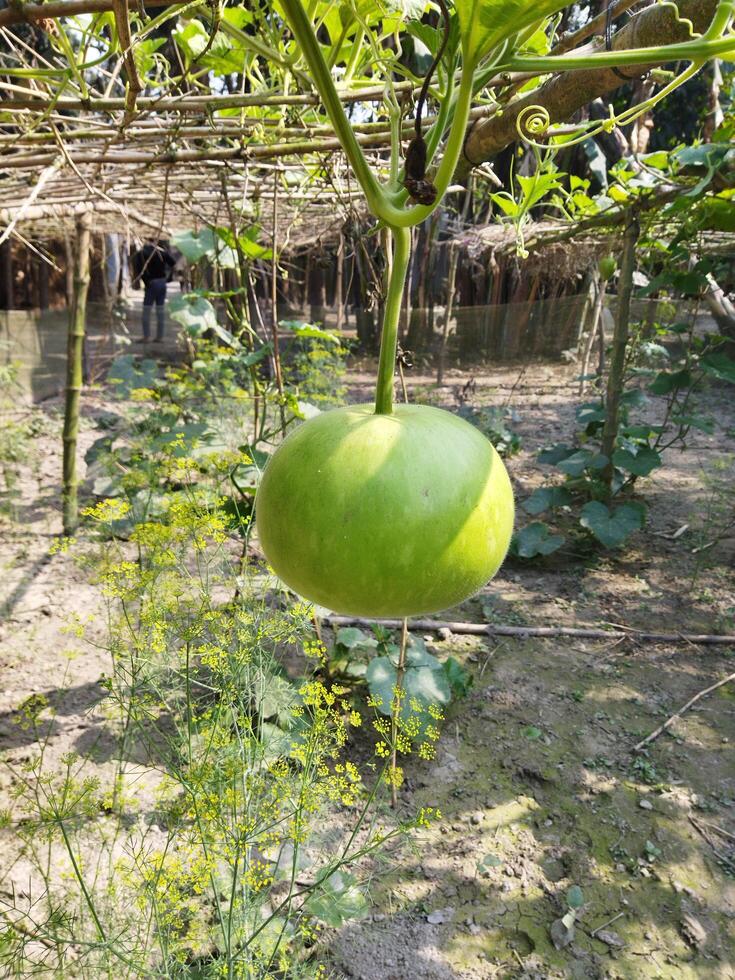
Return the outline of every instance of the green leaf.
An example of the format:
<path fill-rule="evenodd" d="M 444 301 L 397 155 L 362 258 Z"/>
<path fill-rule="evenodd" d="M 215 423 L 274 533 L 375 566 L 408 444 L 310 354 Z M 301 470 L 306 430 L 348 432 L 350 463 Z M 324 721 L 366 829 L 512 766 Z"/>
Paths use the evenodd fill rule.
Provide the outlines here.
<path fill-rule="evenodd" d="M 605 418 L 605 411 L 604 407 L 600 402 L 583 404 L 576 410 L 576 417 L 577 421 L 581 426 L 586 427 L 591 423 L 604 422 Z"/>
<path fill-rule="evenodd" d="M 245 232 L 238 237 L 238 244 L 244 255 L 251 259 L 260 259 L 267 260 L 272 258 L 272 248 L 261 244 L 258 240 L 261 230 L 259 225 L 253 225 Z"/>
<path fill-rule="evenodd" d="M 728 382 L 735 384 L 735 362 L 723 352 L 711 352 L 703 356 L 699 362 L 702 369 L 709 375 Z"/>
<path fill-rule="evenodd" d="M 354 876 L 342 871 L 336 871 L 322 882 L 309 898 L 305 905 L 310 914 L 332 928 L 337 928 L 346 922 L 364 915 L 368 908 L 366 898 L 356 885 Z"/>
<path fill-rule="evenodd" d="M 511 546 L 512 553 L 521 558 L 533 558 L 540 555 L 547 556 L 558 550 L 565 543 L 562 535 L 552 535 L 548 526 L 541 522 L 533 522 L 514 534 Z"/>
<path fill-rule="evenodd" d="M 637 408 L 646 404 L 647 399 L 643 391 L 637 388 L 634 388 L 624 392 L 621 396 L 620 401 L 621 405 L 625 405 L 631 408 Z"/>
<path fill-rule="evenodd" d="M 239 358 L 239 363 L 247 368 L 260 362 L 266 358 L 272 353 L 273 347 L 271 343 L 266 343 L 256 350 L 249 352 L 243 352 Z"/>
<path fill-rule="evenodd" d="M 115 385 L 115 395 L 122 398 L 128 397 L 133 390 L 140 388 L 150 388 L 154 383 L 158 374 L 158 367 L 155 361 L 148 359 L 137 361 L 133 355 L 122 355 L 113 361 L 108 372 L 107 379 L 108 383 Z"/>
<path fill-rule="evenodd" d="M 619 468 L 636 476 L 646 476 L 662 465 L 661 457 L 654 449 L 643 446 L 635 454 L 627 449 L 618 449 L 613 455 L 613 464 Z"/>
<path fill-rule="evenodd" d="M 443 668 L 452 691 L 452 695 L 456 698 L 465 697 L 472 686 L 473 682 L 473 677 L 455 658 L 450 656 L 444 663 Z"/>
<path fill-rule="evenodd" d="M 652 437 L 661 433 L 663 430 L 661 426 L 643 425 L 635 425 L 624 428 L 621 433 L 624 438 L 631 440 L 640 440 L 647 441 Z"/>
<path fill-rule="evenodd" d="M 534 516 L 542 513 L 547 510 L 570 505 L 573 499 L 571 493 L 563 487 L 541 487 L 536 489 L 522 505 L 525 511 Z"/>
<path fill-rule="evenodd" d="M 489 873 L 490 869 L 502 866 L 503 862 L 500 858 L 493 854 L 487 854 L 477 863 L 476 867 L 479 874 L 486 875 Z"/>
<path fill-rule="evenodd" d="M 530 725 L 523 728 L 523 734 L 527 739 L 532 740 L 538 740 L 543 736 L 543 732 L 535 726 Z"/>
<path fill-rule="evenodd" d="M 575 448 L 563 444 L 558 443 L 547 449 L 541 451 L 537 456 L 539 463 L 550 465 L 556 465 L 561 461 L 571 456 L 575 453 Z"/>
<path fill-rule="evenodd" d="M 213 333 L 229 347 L 238 347 L 237 342 L 231 333 L 219 324 L 214 308 L 208 300 L 198 294 L 178 294 L 172 298 L 169 304 L 169 311 L 172 319 L 180 323 L 189 334 L 194 337 L 201 337 L 209 331 Z"/>
<path fill-rule="evenodd" d="M 87 450 L 84 455 L 84 461 L 89 466 L 97 460 L 101 456 L 105 455 L 110 452 L 111 448 L 116 436 L 108 434 L 97 438 Z"/>
<path fill-rule="evenodd" d="M 669 152 L 663 150 L 643 155 L 641 159 L 646 163 L 648 167 L 659 170 L 666 170 L 669 165 Z"/>
<path fill-rule="evenodd" d="M 569 3 L 558 0 L 455 0 L 454 6 L 458 17 L 463 54 L 465 63 L 464 70 L 472 70 L 482 58 L 506 39 L 535 24 L 540 24 L 544 18 L 565 8 Z"/>
<path fill-rule="evenodd" d="M 289 728 L 294 719 L 293 709 L 300 701 L 297 690 L 286 678 L 277 674 L 259 676 L 254 685 L 253 695 L 254 709 L 263 719 L 276 719 L 279 725 L 284 728 Z"/>
<path fill-rule="evenodd" d="M 608 459 L 603 455 L 598 453 L 594 453 L 589 450 L 584 449 L 576 452 L 565 459 L 561 460 L 556 464 L 558 469 L 572 477 L 577 477 L 587 470 L 601 470 L 607 465 Z"/>
<path fill-rule="evenodd" d="M 173 234 L 171 241 L 172 245 L 185 256 L 188 262 L 195 263 L 205 256 L 211 258 L 214 253 L 215 243 L 214 236 L 210 229 L 204 229 L 200 232 L 188 231 Z"/>
<path fill-rule="evenodd" d="M 673 391 L 691 386 L 692 380 L 692 376 L 688 369 L 683 369 L 677 372 L 660 371 L 654 380 L 648 387 L 649 392 L 658 395 L 666 395 Z"/>
<path fill-rule="evenodd" d="M 436 705 L 441 707 L 450 703 L 452 693 L 449 680 L 440 661 L 418 646 L 407 649 L 403 688 L 406 694 L 402 706 L 402 717 L 408 718 L 413 712 L 409 701 L 414 697 L 423 706 Z M 386 715 L 390 715 L 394 689 L 397 683 L 397 657 L 379 657 L 372 660 L 367 670 L 366 677 L 371 696 L 382 701 L 379 710 Z"/>
<path fill-rule="evenodd" d="M 698 211 L 701 216 L 699 222 L 700 226 L 707 230 L 714 230 L 729 233 L 735 233 L 735 201 L 719 198 L 705 197 L 698 205 Z"/>
<path fill-rule="evenodd" d="M 699 430 L 708 434 L 712 434 L 715 429 L 715 424 L 714 419 L 710 417 L 690 415 L 679 413 L 673 413 L 670 420 L 674 425 L 689 428 L 694 428 Z"/>
<path fill-rule="evenodd" d="M 303 339 L 316 339 L 339 345 L 341 341 L 339 337 L 333 333 L 329 332 L 310 324 L 303 324 L 292 329 L 296 336 Z"/>
<path fill-rule="evenodd" d="M 508 192 L 492 193 L 490 196 L 494 203 L 498 205 L 503 212 L 508 217 L 513 218 L 521 213 L 521 207 Z"/>
<path fill-rule="evenodd" d="M 373 648 L 377 647 L 377 640 L 360 629 L 353 627 L 344 627 L 339 629 L 336 635 L 336 643 L 349 650 L 356 648 Z"/>
<path fill-rule="evenodd" d="M 624 504 L 612 511 L 604 504 L 598 501 L 590 501 L 582 508 L 580 522 L 582 526 L 589 530 L 597 540 L 607 548 L 617 548 L 635 531 L 642 527 L 645 519 L 645 509 L 642 504 L 630 503 Z"/>
<path fill-rule="evenodd" d="M 582 889 L 577 885 L 573 885 L 566 891 L 566 899 L 568 906 L 572 909 L 576 910 L 582 907 L 584 903 L 584 897 Z"/>

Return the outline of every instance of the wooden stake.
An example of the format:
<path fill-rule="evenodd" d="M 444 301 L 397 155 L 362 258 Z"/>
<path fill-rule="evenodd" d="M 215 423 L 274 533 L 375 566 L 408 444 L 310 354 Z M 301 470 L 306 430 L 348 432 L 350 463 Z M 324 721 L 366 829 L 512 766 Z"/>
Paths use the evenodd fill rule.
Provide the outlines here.
<path fill-rule="evenodd" d="M 603 431 L 601 452 L 609 460 L 603 474 L 611 496 L 614 471 L 612 458 L 618 434 L 620 404 L 623 388 L 627 348 L 629 337 L 630 313 L 636 258 L 636 249 L 640 233 L 640 222 L 637 212 L 632 207 L 627 213 L 618 292 L 618 306 L 615 324 L 605 406 L 606 415 Z"/>
<path fill-rule="evenodd" d="M 86 306 L 90 275 L 90 260 L 91 214 L 85 212 L 77 218 L 73 251 L 73 288 L 70 306 L 67 348 L 67 377 L 63 434 L 63 533 L 70 536 L 78 525 L 77 475 L 76 458 L 80 405 L 83 380 L 83 352 L 86 317 Z"/>
<path fill-rule="evenodd" d="M 283 434 L 286 426 L 285 411 L 283 399 L 283 386 L 279 347 L 277 301 L 278 269 L 278 175 L 274 177 L 273 196 L 272 223 L 272 266 L 271 289 L 273 358 L 275 378 L 279 397 L 279 408 Z"/>

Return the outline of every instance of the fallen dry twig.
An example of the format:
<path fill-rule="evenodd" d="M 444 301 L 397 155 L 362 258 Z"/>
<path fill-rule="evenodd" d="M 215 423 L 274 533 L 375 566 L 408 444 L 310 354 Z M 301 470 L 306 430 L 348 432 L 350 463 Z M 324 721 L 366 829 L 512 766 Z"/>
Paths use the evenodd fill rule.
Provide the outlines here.
<path fill-rule="evenodd" d="M 693 697 L 681 708 L 667 719 L 663 724 L 641 741 L 634 747 L 633 752 L 640 751 L 654 740 L 661 734 L 670 727 L 672 723 L 703 697 L 726 684 L 735 680 L 735 673 L 732 673 L 714 684 L 699 692 Z"/>
<path fill-rule="evenodd" d="M 463 622 L 441 621 L 426 619 L 414 619 L 409 621 L 409 631 L 435 631 L 446 630 L 458 634 L 519 637 L 554 637 L 565 636 L 590 639 L 620 639 L 629 638 L 642 641 L 677 644 L 682 643 L 705 645 L 735 645 L 735 635 L 642 632 L 629 627 L 613 629 L 591 628 L 510 626 Z M 336 627 L 349 626 L 370 626 L 374 623 L 397 629 L 401 628 L 402 620 L 372 620 L 356 617 L 330 615 L 323 618 L 323 622 Z"/>

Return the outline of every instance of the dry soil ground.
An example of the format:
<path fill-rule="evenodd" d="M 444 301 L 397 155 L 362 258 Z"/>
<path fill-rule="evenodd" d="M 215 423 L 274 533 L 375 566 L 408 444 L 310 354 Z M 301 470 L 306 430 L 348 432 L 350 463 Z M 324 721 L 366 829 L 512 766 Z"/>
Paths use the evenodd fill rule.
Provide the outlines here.
<path fill-rule="evenodd" d="M 412 763 L 399 805 L 411 811 L 420 805 L 440 805 L 445 818 L 375 877 L 373 914 L 331 936 L 329 962 L 335 976 L 367 980 L 476 980 L 493 977 L 735 978 L 735 690 L 731 684 L 703 699 L 639 758 L 630 752 L 633 745 L 697 692 L 734 670 L 735 648 L 637 642 L 513 639 L 495 641 L 451 635 L 434 639 L 437 652 L 458 657 L 474 675 L 473 691 L 451 709 L 435 764 Z M 734 633 L 733 538 L 719 536 L 732 502 L 735 424 L 732 388 L 709 391 L 705 405 L 718 420 L 714 436 L 697 433 L 685 451 L 671 450 L 665 467 L 639 487 L 651 510 L 648 525 L 622 553 L 560 553 L 541 564 L 507 563 L 493 584 L 447 618 L 525 625 L 595 625 L 619 622 L 640 630 Z M 59 404 L 47 404 L 48 430 L 37 439 L 13 519 L 3 522 L 0 535 L 0 747 L 15 764 L 29 756 L 33 735 L 17 724 L 19 705 L 32 694 L 45 693 L 57 710 L 49 751 L 57 759 L 70 749 L 89 750 L 99 728 L 92 712 L 100 697 L 106 655 L 80 643 L 68 629 L 71 615 L 87 616 L 99 603 L 97 588 L 70 555 L 51 552 L 60 529 L 58 494 L 60 465 Z M 572 435 L 576 397 L 572 368 L 536 366 L 523 373 L 507 368 L 477 378 L 476 404 L 509 404 L 524 448 L 509 464 L 521 500 L 544 476 L 533 458 L 539 447 Z M 105 399 L 86 397 L 82 450 L 96 438 L 95 419 Z M 3 868 L 1 888 L 27 888 L 23 863 Z M 352 372 L 351 398 L 368 400 L 371 375 Z M 573 934 L 559 925 L 572 886 L 571 904 L 579 904 Z M 449 404 L 467 377 L 456 376 L 438 397 Z M 408 387 L 427 396 L 430 379 L 415 377 Z M 0 777 L 0 796 L 13 789 L 7 770 Z"/>

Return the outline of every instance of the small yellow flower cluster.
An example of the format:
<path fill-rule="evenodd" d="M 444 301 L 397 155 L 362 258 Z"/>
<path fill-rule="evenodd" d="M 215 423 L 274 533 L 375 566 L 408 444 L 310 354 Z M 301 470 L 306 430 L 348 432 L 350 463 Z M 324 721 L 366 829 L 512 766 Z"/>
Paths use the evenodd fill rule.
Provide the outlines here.
<path fill-rule="evenodd" d="M 158 399 L 159 397 L 158 393 L 152 389 L 143 387 L 139 388 L 131 389 L 129 396 L 131 401 L 136 402 L 144 402 Z"/>
<path fill-rule="evenodd" d="M 221 450 L 223 451 L 211 452 L 203 455 L 200 461 L 201 465 L 212 471 L 223 474 L 231 472 L 238 466 L 252 463 L 251 457 L 246 453 L 239 450 Z"/>
<path fill-rule="evenodd" d="M 49 549 L 49 555 L 64 554 L 76 543 L 76 539 L 73 537 L 60 537 L 52 543 Z M 85 514 L 86 510 L 81 512 Z"/>
<path fill-rule="evenodd" d="M 140 594 L 141 580 L 140 569 L 136 563 L 124 560 L 110 565 L 103 569 L 100 575 L 103 595 L 109 598 L 131 599 L 136 597 Z"/>
<path fill-rule="evenodd" d="M 124 475 L 121 480 L 121 485 L 127 493 L 132 494 L 149 487 L 149 477 L 143 469 L 131 468 Z"/>
<path fill-rule="evenodd" d="M 396 788 L 398 788 L 403 784 L 404 778 L 403 768 L 399 766 L 390 767 L 386 770 L 385 779 L 389 786 Z"/>
<path fill-rule="evenodd" d="M 271 863 L 267 863 L 260 859 L 255 859 L 246 865 L 242 877 L 243 883 L 247 885 L 252 891 L 256 893 L 269 885 L 273 882 L 273 867 Z"/>
<path fill-rule="evenodd" d="M 176 564 L 176 555 L 170 546 L 172 536 L 169 528 L 159 522 L 144 522 L 136 525 L 131 535 L 131 540 L 142 548 L 147 550 L 150 562 L 159 567 L 170 567 Z"/>
<path fill-rule="evenodd" d="M 416 828 L 429 828 L 432 822 L 441 819 L 442 817 L 441 811 L 437 808 L 433 807 L 422 807 L 414 819 L 413 823 Z"/>
<path fill-rule="evenodd" d="M 198 653 L 201 663 L 217 673 L 223 673 L 227 668 L 229 664 L 229 651 L 219 644 L 211 643 L 206 643 L 198 647 Z"/>
<path fill-rule="evenodd" d="M 214 511 L 208 511 L 200 506 L 197 502 L 179 497 L 171 502 L 168 511 L 168 517 L 169 523 L 179 541 L 190 543 L 198 551 L 204 551 L 209 544 L 219 544 L 226 540 L 226 523 L 224 515 Z"/>
<path fill-rule="evenodd" d="M 119 498 L 105 498 L 92 507 L 86 508 L 82 511 L 82 515 L 90 518 L 100 523 L 109 523 L 123 519 L 130 512 L 130 505 L 126 500 Z"/>
<path fill-rule="evenodd" d="M 317 639 L 308 639 L 303 644 L 303 650 L 304 654 L 307 658 L 316 660 L 324 666 L 327 662 L 327 650 L 325 645 Z"/>
<path fill-rule="evenodd" d="M 347 761 L 343 763 L 337 763 L 334 767 L 334 773 L 329 781 L 329 795 L 331 799 L 336 800 L 346 807 L 353 806 L 357 803 L 362 786 L 362 782 L 359 772 L 353 763 Z"/>

